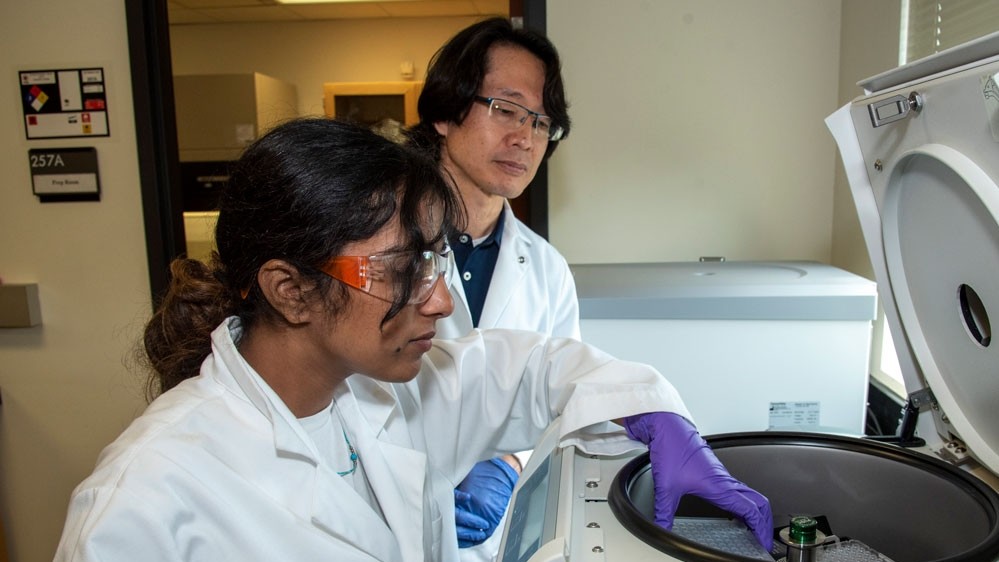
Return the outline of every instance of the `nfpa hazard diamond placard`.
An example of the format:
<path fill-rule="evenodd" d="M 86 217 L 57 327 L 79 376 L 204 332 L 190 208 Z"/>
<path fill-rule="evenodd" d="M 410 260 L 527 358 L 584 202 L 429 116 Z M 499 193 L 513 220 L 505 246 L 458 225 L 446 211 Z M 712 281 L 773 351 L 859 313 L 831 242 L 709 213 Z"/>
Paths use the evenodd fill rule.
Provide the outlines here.
<path fill-rule="evenodd" d="M 105 74 L 102 68 L 43 70 L 20 71 L 19 76 L 26 135 L 28 139 L 109 136 L 105 80 Z"/>

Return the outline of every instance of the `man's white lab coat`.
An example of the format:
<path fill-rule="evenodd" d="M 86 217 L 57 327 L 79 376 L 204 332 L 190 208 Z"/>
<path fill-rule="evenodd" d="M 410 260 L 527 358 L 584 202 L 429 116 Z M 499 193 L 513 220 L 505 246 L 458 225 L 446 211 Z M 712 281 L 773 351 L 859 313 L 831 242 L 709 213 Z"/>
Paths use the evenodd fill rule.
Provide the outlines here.
<path fill-rule="evenodd" d="M 580 338 L 579 306 L 574 280 L 565 258 L 547 241 L 517 219 L 507 201 L 504 205 L 504 224 L 497 261 L 480 317 L 479 328 L 486 329 L 496 328 L 530 330 L 550 336 Z M 472 320 L 460 275 L 455 275 L 450 285 L 450 291 L 455 303 L 454 313 L 437 322 L 437 338 L 455 338 L 468 333 L 472 328 Z M 504 514 L 495 532 L 481 544 L 459 550 L 462 562 L 487 562 L 493 559 L 498 551 L 507 514 Z M 526 464 L 530 456 L 529 451 L 516 451 L 522 464 Z"/>
<path fill-rule="evenodd" d="M 565 258 L 549 243 L 530 229 L 515 217 L 508 203 L 504 203 L 504 225 L 497 261 L 480 317 L 479 328 L 488 329 L 495 327 L 531 330 L 554 336 L 580 339 L 579 308 L 574 281 Z M 449 287 L 455 303 L 454 313 L 437 322 L 437 337 L 451 339 L 465 335 L 472 330 L 472 320 L 460 276 L 455 274 Z"/>
<path fill-rule="evenodd" d="M 238 337 L 239 321 L 231 317 L 213 333 L 213 354 L 206 359 L 200 375 L 163 394 L 101 454 L 96 471 L 75 489 L 55 562 L 80 561 L 275 560 L 313 562 L 317 560 L 455 561 L 459 558 L 454 537 L 453 488 L 478 459 L 529 447 L 557 416 L 564 441 L 582 445 L 587 451 L 617 453 L 641 446 L 605 420 L 648 411 L 672 411 L 690 417 L 673 387 L 651 367 L 617 360 L 572 340 L 550 340 L 531 332 L 477 331 L 457 341 L 439 341 L 425 357 L 421 375 L 407 384 L 387 384 L 356 374 L 338 389 L 336 401 L 385 520 L 329 467 L 323 464 L 312 440 L 289 410 L 238 353 L 232 338 Z"/>

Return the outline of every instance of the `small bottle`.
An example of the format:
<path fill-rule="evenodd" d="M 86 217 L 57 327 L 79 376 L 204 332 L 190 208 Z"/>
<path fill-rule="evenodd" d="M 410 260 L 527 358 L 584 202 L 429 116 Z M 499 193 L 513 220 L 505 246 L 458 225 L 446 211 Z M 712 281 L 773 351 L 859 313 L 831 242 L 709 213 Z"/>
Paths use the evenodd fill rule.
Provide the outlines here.
<path fill-rule="evenodd" d="M 787 547 L 786 562 L 816 562 L 817 548 L 825 542 L 826 536 L 819 530 L 817 521 L 811 517 L 803 516 L 795 516 L 790 521 L 790 525 L 779 532 L 780 539 Z"/>

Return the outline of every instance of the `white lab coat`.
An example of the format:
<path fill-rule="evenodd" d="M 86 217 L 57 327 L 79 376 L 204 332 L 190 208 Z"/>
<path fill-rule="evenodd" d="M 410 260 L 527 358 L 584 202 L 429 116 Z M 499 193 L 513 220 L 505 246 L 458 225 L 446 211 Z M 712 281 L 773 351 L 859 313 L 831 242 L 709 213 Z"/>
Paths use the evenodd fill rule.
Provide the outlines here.
<path fill-rule="evenodd" d="M 549 243 L 515 217 L 508 203 L 504 204 L 505 221 L 496 265 L 480 318 L 479 328 L 487 329 L 496 327 L 537 331 L 549 335 L 580 339 L 579 308 L 574 280 L 565 258 Z M 455 310 L 450 316 L 437 322 L 437 337 L 451 339 L 467 334 L 473 329 L 471 316 L 460 276 L 454 275 L 449 289 L 455 301 Z"/>
<path fill-rule="evenodd" d="M 579 306 L 574 280 L 566 260 L 551 244 L 517 219 L 507 201 L 504 205 L 504 225 L 497 261 L 483 307 L 478 328 L 483 329 L 497 328 L 531 330 L 550 336 L 580 338 Z M 450 285 L 451 294 L 455 302 L 455 309 L 451 316 L 437 322 L 437 338 L 455 338 L 468 333 L 472 328 L 472 320 L 460 275 L 455 275 Z M 499 549 L 507 515 L 505 513 L 494 534 L 482 543 L 459 551 L 462 562 L 488 562 L 494 558 Z M 524 465 L 530 457 L 530 452 L 519 452 L 518 457 Z"/>
<path fill-rule="evenodd" d="M 617 360 L 572 340 L 549 340 L 531 332 L 477 331 L 458 341 L 439 341 L 425 357 L 420 376 L 408 383 L 389 385 L 357 374 L 338 388 L 336 401 L 385 520 L 320 459 L 317 448 L 296 418 L 239 354 L 232 338 L 238 337 L 239 321 L 231 317 L 212 334 L 213 351 L 199 374 L 160 396 L 101 454 L 95 471 L 74 490 L 55 561 L 165 561 L 272 560 L 314 562 L 318 560 L 457 561 L 458 551 L 454 538 L 453 487 L 478 459 L 529 446 L 557 416 L 564 442 L 576 443 L 593 452 L 618 453 L 640 446 L 607 420 L 647 411 L 672 411 L 690 417 L 673 387 L 651 367 Z"/>

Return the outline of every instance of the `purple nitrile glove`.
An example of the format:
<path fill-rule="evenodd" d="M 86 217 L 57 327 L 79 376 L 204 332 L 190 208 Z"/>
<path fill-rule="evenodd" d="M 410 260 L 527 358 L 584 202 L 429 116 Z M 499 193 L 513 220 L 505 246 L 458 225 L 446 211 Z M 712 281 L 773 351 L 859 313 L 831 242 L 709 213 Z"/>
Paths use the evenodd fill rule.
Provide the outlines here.
<path fill-rule="evenodd" d="M 466 548 L 482 543 L 494 533 L 505 512 L 519 475 L 509 464 L 497 457 L 476 464 L 454 491 L 456 526 L 459 548 Z"/>
<path fill-rule="evenodd" d="M 766 550 L 771 550 L 773 541 L 773 519 L 769 501 L 764 496 L 732 477 L 691 423 L 683 417 L 675 413 L 655 412 L 627 417 L 622 421 L 630 437 L 644 443 L 649 447 L 650 461 L 654 482 L 656 523 L 668 530 L 672 529 L 675 513 L 682 496 L 688 494 L 695 495 L 741 518 Z"/>

